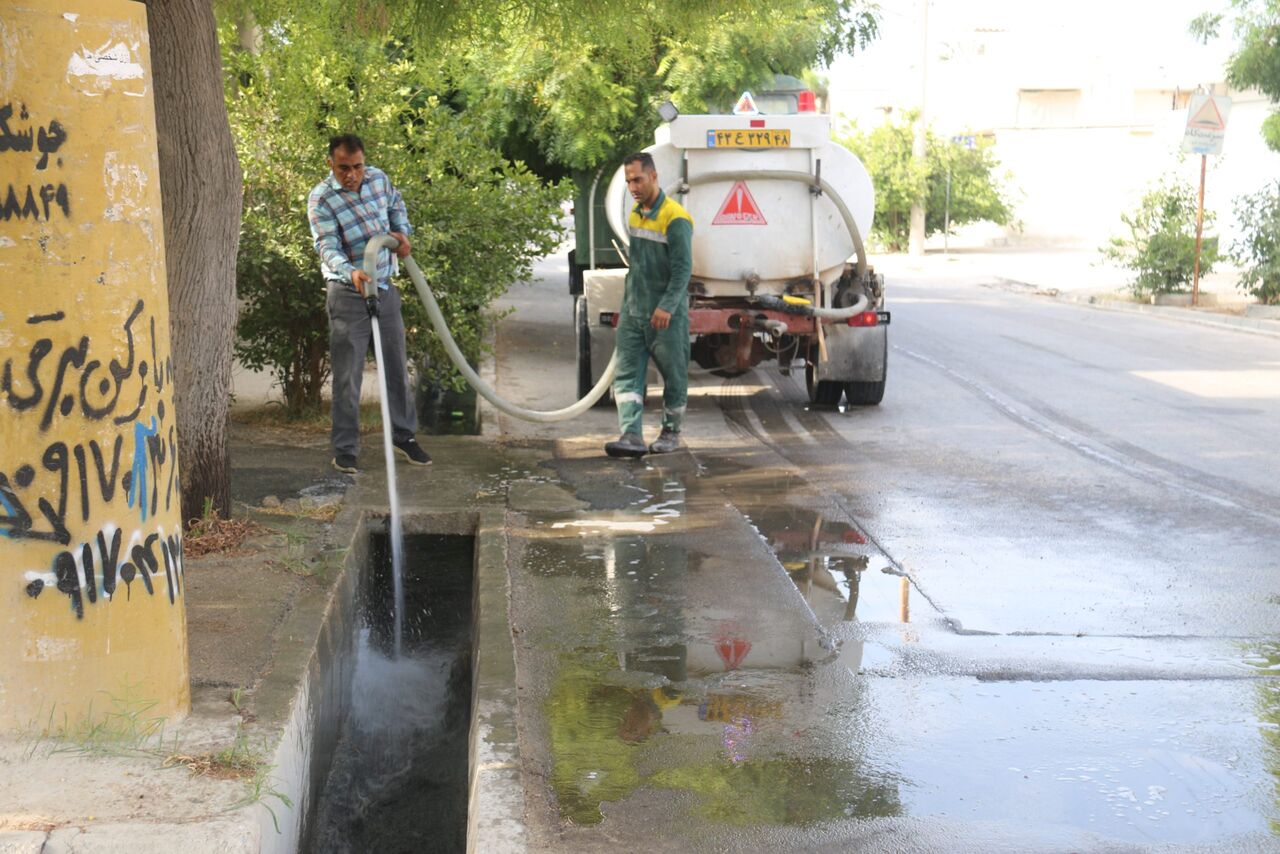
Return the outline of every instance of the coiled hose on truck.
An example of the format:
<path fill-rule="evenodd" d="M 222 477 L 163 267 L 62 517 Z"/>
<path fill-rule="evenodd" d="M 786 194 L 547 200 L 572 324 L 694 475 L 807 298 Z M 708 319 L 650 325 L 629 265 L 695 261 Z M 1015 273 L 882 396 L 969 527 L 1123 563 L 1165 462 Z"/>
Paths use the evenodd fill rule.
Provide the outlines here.
<path fill-rule="evenodd" d="M 778 170 L 752 170 L 744 172 L 725 171 L 701 174 L 689 178 L 673 189 L 677 193 L 686 192 L 689 187 L 707 183 L 746 180 L 778 180 L 805 184 L 826 194 L 837 209 L 854 244 L 857 259 L 856 272 L 859 282 L 865 277 L 867 266 L 865 248 L 861 235 L 851 212 L 841 197 L 829 183 L 805 172 Z M 866 310 L 869 301 L 865 294 L 860 294 L 852 305 L 838 308 L 811 306 L 782 308 L 780 304 L 767 306 L 792 313 L 813 316 L 821 320 L 834 321 L 845 320 Z"/>
<path fill-rule="evenodd" d="M 453 338 L 432 291 L 417 263 L 410 256 L 403 259 L 406 268 L 427 311 L 428 316 L 454 365 L 475 390 L 502 412 L 525 421 L 548 423 L 571 419 L 588 411 L 608 390 L 615 374 L 617 357 L 616 349 L 601 377 L 587 395 L 571 405 L 557 410 L 534 410 L 518 406 L 505 400 L 474 371 Z M 383 248 L 394 250 L 400 243 L 390 235 L 381 235 L 370 239 L 364 254 L 364 269 L 372 282 L 376 282 L 377 254 Z"/>

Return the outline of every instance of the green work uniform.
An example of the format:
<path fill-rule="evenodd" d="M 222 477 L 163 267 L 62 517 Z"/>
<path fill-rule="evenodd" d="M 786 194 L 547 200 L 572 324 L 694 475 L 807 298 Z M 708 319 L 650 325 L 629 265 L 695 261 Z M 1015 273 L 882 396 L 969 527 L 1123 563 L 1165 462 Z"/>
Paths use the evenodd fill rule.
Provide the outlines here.
<path fill-rule="evenodd" d="M 664 379 L 662 426 L 678 432 L 685 412 L 688 386 L 689 338 L 688 286 L 692 268 L 692 221 L 686 210 L 660 190 L 653 208 L 645 213 L 637 203 L 629 216 L 630 252 L 623 304 L 617 328 L 617 363 L 613 389 L 622 433 L 641 434 L 647 364 L 651 357 Z M 670 325 L 664 330 L 655 330 L 649 321 L 657 307 L 671 313 Z"/>

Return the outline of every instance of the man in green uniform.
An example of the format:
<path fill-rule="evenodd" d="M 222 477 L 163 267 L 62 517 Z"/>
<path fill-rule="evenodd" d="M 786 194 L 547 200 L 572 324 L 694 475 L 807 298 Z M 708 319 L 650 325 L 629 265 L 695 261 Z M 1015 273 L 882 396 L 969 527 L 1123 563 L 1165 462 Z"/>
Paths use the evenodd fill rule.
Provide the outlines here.
<path fill-rule="evenodd" d="M 624 172 L 629 192 L 637 202 L 629 217 L 630 251 L 624 298 L 616 334 L 617 366 L 612 390 L 618 409 L 622 437 L 605 445 L 606 454 L 616 457 L 637 457 L 649 453 L 667 453 L 680 448 L 680 429 L 687 401 L 689 346 L 688 286 L 692 267 L 692 220 L 683 207 L 662 192 L 652 156 L 642 152 L 624 158 Z M 646 447 L 641 431 L 648 359 L 652 358 L 664 380 L 662 431 L 656 440 Z"/>

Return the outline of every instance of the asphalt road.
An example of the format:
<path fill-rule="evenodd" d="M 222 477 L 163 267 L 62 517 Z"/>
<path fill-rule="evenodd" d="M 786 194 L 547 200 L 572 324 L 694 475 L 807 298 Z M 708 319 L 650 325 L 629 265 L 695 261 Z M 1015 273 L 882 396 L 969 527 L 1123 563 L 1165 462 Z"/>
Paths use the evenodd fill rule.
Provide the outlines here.
<path fill-rule="evenodd" d="M 805 816 L 762 814 L 751 837 L 725 828 L 735 822 L 694 783 L 696 830 L 656 837 L 654 848 L 677 850 L 691 839 L 725 850 L 749 850 L 745 840 L 796 850 L 1279 850 L 1280 704 L 1280 558 L 1280 339 L 1095 309 L 987 286 L 900 275 L 887 283 L 893 318 L 888 389 L 881 406 L 822 412 L 807 407 L 802 377 L 764 367 L 732 380 L 700 375 L 692 384 L 685 468 L 659 460 L 624 469 L 601 457 L 597 446 L 616 431 L 606 409 L 558 430 L 560 478 L 594 509 L 612 507 L 610 531 L 655 511 L 713 519 L 716 529 L 680 533 L 679 596 L 668 586 L 670 555 L 629 527 L 626 541 L 554 560 L 655 563 L 645 601 L 675 602 L 684 617 L 664 634 L 688 642 L 689 672 L 662 678 L 711 707 L 733 705 L 718 693 L 753 665 L 696 675 L 696 645 L 713 643 L 722 660 L 734 658 L 734 641 L 708 627 L 707 614 L 758 624 L 753 642 L 764 656 L 774 626 L 813 625 L 811 643 L 838 655 L 802 655 L 804 666 L 760 663 L 747 692 L 778 697 L 777 705 L 754 705 L 762 745 L 771 715 L 810 735 L 806 754 L 851 764 L 822 767 L 826 786 L 845 798 L 842 813 L 798 795 L 805 788 L 787 772 L 775 784 L 809 806 Z M 561 258 L 540 267 L 541 281 L 513 290 L 499 340 L 498 375 L 511 396 L 559 407 L 572 392 L 572 333 Z M 513 621 L 533 631 L 517 661 L 526 679 L 522 711 L 528 753 L 550 778 L 572 765 L 557 729 L 555 662 L 596 642 L 555 640 L 553 609 L 533 562 L 513 569 Z M 600 794 L 603 825 L 584 831 L 581 812 L 566 812 L 563 786 L 532 802 L 554 816 L 544 828 L 548 846 L 593 850 L 629 827 L 644 827 L 657 803 L 680 816 L 690 808 L 652 797 L 680 776 L 651 771 L 632 787 Z M 760 607 L 720 602 L 702 588 L 717 572 L 759 592 Z M 777 558 L 757 568 L 746 543 L 730 555 L 724 533 L 742 522 Z M 818 723 L 791 709 L 797 691 L 830 705 L 833 720 Z M 555 603 L 576 595 L 584 615 L 611 594 L 586 586 L 556 592 Z M 667 739 L 687 737 L 677 708 L 665 713 Z M 502 420 L 503 431 L 516 439 L 549 434 Z M 644 502 L 609 501 L 624 489 L 639 490 Z M 751 752 L 733 749 L 725 767 L 733 769 Z M 627 597 L 598 613 L 627 612 Z M 773 581 L 794 582 L 793 601 Z M 655 648 L 641 637 L 630 650 Z"/>

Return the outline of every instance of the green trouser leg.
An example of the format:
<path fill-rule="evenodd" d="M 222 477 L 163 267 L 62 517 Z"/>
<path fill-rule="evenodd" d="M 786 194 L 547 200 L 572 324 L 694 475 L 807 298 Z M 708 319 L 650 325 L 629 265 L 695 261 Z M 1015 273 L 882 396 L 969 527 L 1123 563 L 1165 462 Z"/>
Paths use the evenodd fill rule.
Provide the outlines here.
<path fill-rule="evenodd" d="M 649 355 L 645 331 L 648 323 L 631 319 L 623 313 L 617 328 L 616 339 L 617 362 L 612 391 L 617 408 L 621 432 L 642 435 L 642 423 L 646 376 Z"/>
<path fill-rule="evenodd" d="M 689 348 L 687 315 L 673 316 L 669 328 L 661 331 L 651 328 L 647 318 L 642 321 L 624 316 L 619 323 L 616 340 L 617 358 L 616 373 L 612 389 L 618 410 L 621 432 L 642 434 L 642 425 L 646 375 L 649 357 L 652 357 L 664 381 L 662 427 L 679 431 L 687 402 Z"/>
<path fill-rule="evenodd" d="M 686 313 L 671 317 L 670 325 L 666 330 L 658 331 L 648 327 L 650 342 L 650 353 L 664 381 L 662 427 L 676 432 L 680 431 L 687 404 L 688 388 L 688 371 L 690 348 L 688 329 L 690 323 Z"/>

